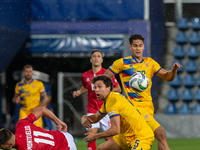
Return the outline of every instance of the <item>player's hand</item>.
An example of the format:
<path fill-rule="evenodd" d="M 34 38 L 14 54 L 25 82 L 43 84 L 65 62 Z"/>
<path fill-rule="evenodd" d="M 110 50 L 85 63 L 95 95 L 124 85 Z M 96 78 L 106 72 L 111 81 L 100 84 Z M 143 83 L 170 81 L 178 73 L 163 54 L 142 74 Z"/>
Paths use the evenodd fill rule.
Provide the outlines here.
<path fill-rule="evenodd" d="M 174 63 L 172 69 L 173 69 L 177 70 L 181 67 L 183 66 L 178 63 Z"/>
<path fill-rule="evenodd" d="M 57 126 L 57 129 L 64 132 L 67 132 L 67 125 L 63 122 L 61 120 Z"/>
<path fill-rule="evenodd" d="M 73 94 L 73 98 L 78 97 L 80 94 L 81 96 L 81 90 L 76 90 L 78 91 L 74 91 Z"/>
<path fill-rule="evenodd" d="M 81 119 L 82 125 L 86 128 L 91 128 L 92 126 L 93 121 L 87 116 L 85 114 Z"/>
<path fill-rule="evenodd" d="M 96 137 L 94 133 L 88 132 L 90 133 L 85 133 L 86 137 L 83 139 L 85 142 L 89 142 L 90 143 L 94 141 L 95 139 L 96 141 Z"/>

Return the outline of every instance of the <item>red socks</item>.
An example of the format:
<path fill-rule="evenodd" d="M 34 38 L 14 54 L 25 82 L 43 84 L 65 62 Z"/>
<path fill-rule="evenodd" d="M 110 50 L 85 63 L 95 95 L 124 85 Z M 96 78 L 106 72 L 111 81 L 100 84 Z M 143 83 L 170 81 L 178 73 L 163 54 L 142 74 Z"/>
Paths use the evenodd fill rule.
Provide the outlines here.
<path fill-rule="evenodd" d="M 97 149 L 96 142 L 97 141 L 92 141 L 94 142 L 88 143 L 87 148 L 87 150 L 96 150 Z"/>

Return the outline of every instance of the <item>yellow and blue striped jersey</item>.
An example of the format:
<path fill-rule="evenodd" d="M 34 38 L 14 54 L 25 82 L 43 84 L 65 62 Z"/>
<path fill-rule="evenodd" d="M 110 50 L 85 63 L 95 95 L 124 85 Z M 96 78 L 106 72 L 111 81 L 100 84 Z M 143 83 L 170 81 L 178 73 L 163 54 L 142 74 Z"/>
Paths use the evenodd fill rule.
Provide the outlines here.
<path fill-rule="evenodd" d="M 110 71 L 115 74 L 119 74 L 122 85 L 127 97 L 130 101 L 141 102 L 152 102 L 151 92 L 152 80 L 153 74 L 156 74 L 161 68 L 161 67 L 156 61 L 149 57 L 143 57 L 142 61 L 140 62 L 137 61 L 135 57 L 131 55 L 127 57 L 121 58 L 115 61 L 114 62 L 109 68 Z M 142 92 L 131 89 L 129 85 L 129 80 L 133 73 L 135 73 L 136 72 L 141 72 L 147 76 L 149 80 L 149 86 L 146 90 Z"/>
<path fill-rule="evenodd" d="M 17 83 L 15 89 L 15 93 L 20 94 L 20 102 L 21 108 L 22 108 L 28 111 L 34 108 L 35 107 L 37 107 L 40 103 L 40 93 L 45 92 L 45 89 L 43 83 L 40 81 L 33 79 L 30 83 L 26 83 L 24 80 Z"/>
<path fill-rule="evenodd" d="M 122 95 L 120 93 L 110 92 L 109 96 L 107 98 L 106 102 L 104 102 L 104 103 L 99 111 L 99 113 L 104 114 L 108 114 L 110 118 L 117 116 L 120 116 L 120 134 L 121 134 L 126 137 L 134 137 L 145 138 L 152 137 L 154 136 L 153 132 L 143 117 L 133 104 Z"/>

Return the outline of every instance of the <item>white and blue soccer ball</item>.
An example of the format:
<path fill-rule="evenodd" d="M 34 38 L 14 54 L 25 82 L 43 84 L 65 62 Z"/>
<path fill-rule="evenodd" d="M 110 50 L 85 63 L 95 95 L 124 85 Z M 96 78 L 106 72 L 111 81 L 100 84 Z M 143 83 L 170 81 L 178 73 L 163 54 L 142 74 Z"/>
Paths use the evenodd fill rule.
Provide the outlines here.
<path fill-rule="evenodd" d="M 148 88 L 149 84 L 149 80 L 146 75 L 140 72 L 135 72 L 131 77 L 129 81 L 129 85 L 133 90 L 137 90 L 142 92 L 146 90 Z"/>

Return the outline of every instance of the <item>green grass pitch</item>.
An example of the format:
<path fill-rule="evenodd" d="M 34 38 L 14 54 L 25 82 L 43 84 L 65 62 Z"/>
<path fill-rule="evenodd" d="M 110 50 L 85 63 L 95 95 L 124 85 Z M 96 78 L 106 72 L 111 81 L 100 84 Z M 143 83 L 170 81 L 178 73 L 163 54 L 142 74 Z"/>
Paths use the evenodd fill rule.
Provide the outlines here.
<path fill-rule="evenodd" d="M 200 150 L 200 139 L 198 138 L 194 139 L 169 139 L 167 140 L 170 148 L 172 150 Z M 86 150 L 87 148 L 87 143 L 82 140 L 84 139 L 80 138 L 75 138 L 75 143 L 77 147 L 77 150 Z M 157 139 L 156 141 L 155 139 L 154 144 L 151 149 L 152 150 L 157 150 Z M 99 145 L 104 142 L 106 141 L 103 139 L 98 139 L 97 141 L 97 145 Z"/>
<path fill-rule="evenodd" d="M 172 150 L 200 150 L 200 138 L 196 138 L 194 139 L 169 139 L 167 140 L 170 148 Z M 86 150 L 87 148 L 87 143 L 83 141 L 83 138 L 75 138 L 75 143 L 77 147 L 77 150 Z M 151 149 L 152 150 L 157 150 L 157 141 L 155 140 L 154 144 Z M 97 145 L 99 145 L 104 142 L 106 141 L 103 139 L 98 139 L 97 141 Z M 14 150 L 16 149 L 11 149 Z"/>

